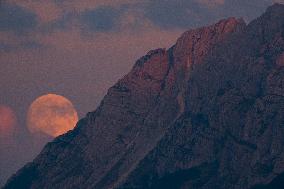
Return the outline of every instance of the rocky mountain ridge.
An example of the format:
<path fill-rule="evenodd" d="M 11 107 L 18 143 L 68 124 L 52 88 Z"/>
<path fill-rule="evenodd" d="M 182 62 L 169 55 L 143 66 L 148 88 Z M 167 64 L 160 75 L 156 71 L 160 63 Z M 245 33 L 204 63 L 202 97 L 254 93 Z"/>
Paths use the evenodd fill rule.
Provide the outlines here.
<path fill-rule="evenodd" d="M 231 18 L 223 20 L 213 25 L 185 32 L 170 49 L 156 49 L 139 59 L 128 74 L 111 87 L 96 111 L 88 113 L 86 117 L 79 121 L 75 129 L 49 143 L 32 163 L 28 164 L 9 180 L 4 188 L 86 188 L 221 188 L 233 188 L 237 189 L 269 187 L 284 171 L 284 71 L 283 67 L 284 37 L 284 5 L 276 4 L 267 9 L 266 13 L 248 25 L 240 19 Z"/>

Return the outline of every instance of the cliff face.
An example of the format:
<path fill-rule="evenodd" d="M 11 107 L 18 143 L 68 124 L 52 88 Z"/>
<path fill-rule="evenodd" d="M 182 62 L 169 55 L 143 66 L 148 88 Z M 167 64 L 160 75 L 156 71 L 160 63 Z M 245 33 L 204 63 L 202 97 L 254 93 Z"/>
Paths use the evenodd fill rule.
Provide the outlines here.
<path fill-rule="evenodd" d="M 232 18 L 221 21 L 214 25 L 185 32 L 173 47 L 167 50 L 163 49 L 154 50 L 138 60 L 129 74 L 120 80 L 110 89 L 97 110 L 87 114 L 86 118 L 79 121 L 75 129 L 48 144 L 34 161 L 23 168 L 9 180 L 4 188 L 198 188 L 231 188 L 242 189 L 254 187 L 265 187 L 276 182 L 284 171 L 284 44 L 284 6 L 276 4 L 268 9 L 264 15 L 246 26 L 243 21 Z"/>

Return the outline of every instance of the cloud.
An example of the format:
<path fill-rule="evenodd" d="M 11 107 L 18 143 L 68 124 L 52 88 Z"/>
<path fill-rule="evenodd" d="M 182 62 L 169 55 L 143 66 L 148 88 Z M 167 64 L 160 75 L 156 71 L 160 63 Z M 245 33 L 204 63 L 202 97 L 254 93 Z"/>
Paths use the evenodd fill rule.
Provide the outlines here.
<path fill-rule="evenodd" d="M 211 19 L 207 7 L 202 5 L 194 0 L 182 0 L 178 1 L 158 0 L 154 0 L 149 2 L 145 9 L 145 16 L 150 20 L 156 25 L 164 29 L 181 28 L 189 28 L 198 26 Z"/>
<path fill-rule="evenodd" d="M 284 4 L 284 0 L 272 0 L 274 4 L 275 3 L 279 3 Z"/>
<path fill-rule="evenodd" d="M 151 21 L 154 24 L 162 29 L 174 29 L 178 28 L 186 30 L 184 29 L 194 28 L 210 24 L 219 20 L 220 19 L 228 17 L 240 17 L 244 18 L 248 22 L 260 15 L 264 12 L 266 8 L 274 2 L 284 2 L 284 0 L 249 0 L 251 1 L 243 0 L 180 0 L 176 1 L 166 0 L 152 0 L 147 3 L 144 9 L 145 17 Z"/>
<path fill-rule="evenodd" d="M 269 6 L 273 3 L 272 0 L 249 0 L 251 1 L 243 0 L 237 0 L 239 1 L 233 0 L 225 0 L 223 5 L 219 6 L 214 9 L 214 12 L 219 12 L 219 16 L 222 17 L 227 17 L 232 16 L 237 17 L 241 17 L 245 19 L 248 22 L 257 17 L 261 15 L 266 9 Z"/>
<path fill-rule="evenodd" d="M 123 15 L 126 9 L 122 7 L 104 6 L 97 6 L 94 8 L 90 8 L 78 11 L 71 9 L 65 10 L 60 16 L 53 20 L 49 22 L 43 22 L 39 24 L 38 31 L 42 34 L 48 34 L 59 31 L 73 32 L 73 30 L 80 31 L 81 29 L 81 34 L 101 32 L 108 32 L 113 31 L 119 29 L 121 16 Z"/>
<path fill-rule="evenodd" d="M 24 8 L 14 4 L 3 3 L 1 4 L 0 5 L 0 31 L 10 31 L 16 33 L 21 33 L 29 31 L 35 29 L 38 23 L 36 15 L 32 12 Z"/>
<path fill-rule="evenodd" d="M 60 6 L 57 5 L 56 0 L 32 0 L 9 0 L 9 2 L 10 2 L 26 9 L 30 11 L 35 13 L 37 15 L 39 22 L 44 23 L 51 22 L 57 19 L 62 15 L 64 11 L 63 10 Z"/>
<path fill-rule="evenodd" d="M 86 30 L 88 35 L 92 33 L 102 32 L 100 33 L 107 32 L 114 32 L 118 33 L 129 34 L 135 32 L 142 33 L 148 30 L 151 30 L 156 27 L 149 19 L 145 17 L 143 6 L 139 7 L 130 4 L 126 5 L 117 6 L 113 7 L 114 6 L 101 6 L 94 9 L 88 9 L 81 13 L 79 19 L 79 23 L 84 31 L 81 33 L 86 34 Z"/>
<path fill-rule="evenodd" d="M 166 0 L 146 0 L 142 1 L 132 0 L 83 0 L 79 2 L 76 0 L 52 0 L 48 1 L 44 0 L 24 0 L 10 0 L 10 2 L 16 4 L 22 9 L 31 13 L 35 13 L 39 21 L 40 26 L 40 30 L 47 33 L 57 31 L 55 30 L 69 29 L 72 27 L 81 27 L 89 32 L 107 32 L 119 29 L 122 33 L 124 26 L 127 30 L 131 27 L 138 32 L 137 28 L 142 29 L 145 25 L 154 25 L 163 29 L 171 30 L 172 29 L 185 29 L 197 27 L 214 22 L 222 18 L 231 16 L 242 17 L 249 21 L 259 15 L 264 11 L 266 7 L 274 2 L 283 2 L 284 0 L 223 0 L 180 0 L 176 1 Z M 24 24 L 28 22 L 21 22 Z"/>
<path fill-rule="evenodd" d="M 233 16 L 238 17 L 242 16 L 248 21 L 262 13 L 272 0 L 267 1 L 263 0 L 252 0 L 248 1 L 242 0 L 181 0 L 177 1 L 165 0 L 126 1 L 116 0 L 83 0 L 79 3 L 74 0 L 52 0 L 45 3 L 45 0 L 28 0 L 24 1 L 18 0 L 11 0 L 11 4 L 4 3 L 0 8 L 0 32 L 2 31 L 0 38 L 0 51 L 13 51 L 23 49 L 23 50 L 48 46 L 54 41 L 61 41 L 65 40 L 70 42 L 62 42 L 63 48 L 72 48 L 77 42 L 68 40 L 71 37 L 78 34 L 82 39 L 85 38 L 97 38 L 99 34 L 113 35 L 115 33 L 120 33 L 126 35 L 133 35 L 133 33 L 143 34 L 153 30 L 160 31 L 184 31 L 191 28 L 195 28 L 215 22 L 221 18 Z M 8 38 L 3 36 L 3 32 L 11 34 L 16 34 L 26 32 L 30 35 L 8 35 Z M 57 38 L 58 31 L 65 33 L 62 39 Z M 62 47 L 60 43 L 54 43 L 55 46 Z"/>
<path fill-rule="evenodd" d="M 115 8 L 113 8 L 109 6 L 100 6 L 102 7 L 98 7 L 95 9 L 90 9 L 83 12 L 82 13 L 80 17 L 80 20 L 81 22 L 88 30 L 98 32 L 107 32 L 113 30 L 116 26 L 118 19 L 121 13 L 121 11 Z"/>
<path fill-rule="evenodd" d="M 43 48 L 44 46 L 38 42 L 34 41 L 23 41 L 25 42 L 21 42 L 17 44 L 6 43 L 0 42 L 0 53 L 3 52 L 11 52 L 15 51 L 14 52 L 18 50 L 29 50 L 34 49 Z"/>
<path fill-rule="evenodd" d="M 225 2 L 225 0 L 195 0 L 199 3 L 205 5 L 208 7 L 213 8 L 216 6 L 219 6 L 224 4 Z"/>
<path fill-rule="evenodd" d="M 119 8 L 120 6 L 129 5 L 136 5 L 141 3 L 140 1 L 134 0 L 83 0 L 78 3 L 78 0 L 55 0 L 53 1 L 57 3 L 56 4 L 64 9 L 74 10 L 78 12 L 81 12 L 87 9 L 95 9 L 99 7 L 105 6 L 115 8 Z M 149 0 L 144 0 L 147 1 Z"/>
<path fill-rule="evenodd" d="M 37 49 L 45 47 L 45 46 L 38 41 L 36 35 L 37 37 L 36 32 L 38 30 L 30 30 L 29 32 L 25 31 L 24 35 L 18 31 L 0 31 L 0 52 L 1 56 L 4 56 L 5 53 L 3 52 L 13 52 L 29 50 L 33 49 Z"/>
<path fill-rule="evenodd" d="M 75 15 L 71 13 L 67 13 L 63 14 L 59 17 L 56 19 L 46 23 L 42 23 L 39 28 L 39 32 L 42 34 L 49 34 L 51 33 L 59 30 L 60 31 L 64 30 L 64 31 L 68 32 L 68 30 L 70 30 L 75 27 L 78 27 L 78 23 L 77 25 L 76 22 L 75 22 L 78 16 Z"/>

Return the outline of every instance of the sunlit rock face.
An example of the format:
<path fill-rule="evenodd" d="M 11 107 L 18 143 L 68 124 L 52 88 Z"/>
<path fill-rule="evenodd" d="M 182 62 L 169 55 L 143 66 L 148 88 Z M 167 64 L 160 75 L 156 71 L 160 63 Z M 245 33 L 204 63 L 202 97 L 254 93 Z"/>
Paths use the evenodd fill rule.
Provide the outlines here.
<path fill-rule="evenodd" d="M 248 25 L 241 20 L 232 18 L 221 21 L 214 25 L 185 32 L 173 47 L 167 50 L 159 49 L 151 51 L 136 62 L 131 72 L 111 87 L 97 110 L 89 113 L 84 119 L 80 120 L 74 130 L 48 144 L 41 153 L 32 163 L 28 164 L 9 180 L 4 188 L 70 188 L 199 188 L 203 189 L 224 188 L 244 189 L 255 187 L 263 187 L 278 180 L 277 175 L 284 172 L 284 75 L 284 70 L 279 59 L 284 50 L 284 5 L 274 5 L 267 10 L 265 14 Z M 278 189 L 284 187 L 277 184 Z"/>

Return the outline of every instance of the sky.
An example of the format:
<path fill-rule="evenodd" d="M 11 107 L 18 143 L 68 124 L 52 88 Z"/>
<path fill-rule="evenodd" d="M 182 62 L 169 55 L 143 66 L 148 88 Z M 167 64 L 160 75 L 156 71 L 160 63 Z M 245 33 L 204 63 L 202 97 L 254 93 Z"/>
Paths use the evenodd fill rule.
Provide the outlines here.
<path fill-rule="evenodd" d="M 136 60 L 152 49 L 160 48 L 169 48 L 184 31 L 194 28 L 214 23 L 220 19 L 230 17 L 241 17 L 247 22 L 261 15 L 268 6 L 276 2 L 284 4 L 284 0 L 0 0 L 0 125 L 2 112 L 9 112 L 13 119 L 13 133 L 4 139 L 0 132 L 0 186 L 13 173 L 27 162 L 32 160 L 46 142 L 52 139 L 46 136 L 33 136 L 26 127 L 26 117 L 29 106 L 37 98 L 45 94 L 52 93 L 64 96 L 72 102 L 81 119 L 88 111 L 94 111 L 109 88 L 120 78 L 129 72 Z"/>

